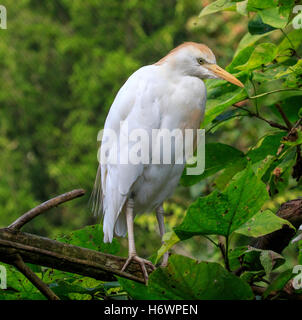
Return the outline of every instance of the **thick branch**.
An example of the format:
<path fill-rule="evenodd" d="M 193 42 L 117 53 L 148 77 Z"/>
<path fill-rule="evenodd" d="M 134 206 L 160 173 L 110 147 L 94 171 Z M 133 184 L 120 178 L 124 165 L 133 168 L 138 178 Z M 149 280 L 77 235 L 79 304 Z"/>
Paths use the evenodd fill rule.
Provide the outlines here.
<path fill-rule="evenodd" d="M 120 272 L 127 259 L 119 257 L 88 249 L 79 247 L 38 236 L 7 228 L 5 229 L 0 229 L 0 261 L 9 264 L 13 264 L 15 255 L 18 254 L 22 257 L 23 261 L 68 272 L 79 274 L 104 281 L 113 281 L 116 275 L 143 283 L 144 283 L 144 278 L 139 264 L 135 262 L 131 262 L 126 272 Z M 148 272 L 153 271 L 149 268 L 147 268 Z"/>
<path fill-rule="evenodd" d="M 32 209 L 24 214 L 9 226 L 8 228 L 14 230 L 20 230 L 21 227 L 42 213 L 52 208 L 57 206 L 62 203 L 69 201 L 73 199 L 81 196 L 85 194 L 85 191 L 82 189 L 78 189 L 66 193 L 49 200 Z"/>

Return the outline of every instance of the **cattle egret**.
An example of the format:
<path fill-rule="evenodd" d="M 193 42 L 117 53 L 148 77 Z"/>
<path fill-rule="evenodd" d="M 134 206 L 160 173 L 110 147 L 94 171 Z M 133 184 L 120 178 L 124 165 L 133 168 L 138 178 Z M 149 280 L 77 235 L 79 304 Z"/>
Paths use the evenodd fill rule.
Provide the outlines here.
<path fill-rule="evenodd" d="M 206 89 L 203 79 L 223 79 L 243 88 L 242 83 L 232 75 L 218 66 L 214 55 L 210 49 L 205 45 L 192 42 L 187 42 L 178 46 L 155 64 L 142 67 L 131 75 L 119 91 L 111 107 L 105 123 L 104 130 L 109 129 L 119 134 L 124 130 L 120 123 L 127 122 L 128 132 L 135 129 L 144 129 L 150 136 L 153 129 L 166 129 L 170 130 L 179 129 L 199 129 L 204 113 L 206 102 Z M 125 236 L 128 231 L 128 240 L 129 256 L 122 270 L 123 272 L 132 260 L 137 261 L 140 265 L 147 283 L 148 276 L 146 265 L 154 267 L 150 261 L 141 258 L 137 255 L 135 246 L 133 224 L 135 215 L 156 210 L 156 213 L 161 239 L 165 232 L 163 203 L 173 192 L 179 181 L 184 168 L 184 164 L 152 164 L 139 163 L 137 164 L 105 163 L 100 162 L 92 195 L 93 199 L 93 209 L 97 214 L 103 212 L 103 220 L 104 242 L 111 242 L 114 236 Z M 128 154 L 129 147 L 133 146 L 134 142 L 122 142 L 118 140 L 118 155 L 120 163 Z M 168 253 L 163 256 L 163 265 L 167 265 Z M 149 151 L 151 157 L 151 147 Z"/>

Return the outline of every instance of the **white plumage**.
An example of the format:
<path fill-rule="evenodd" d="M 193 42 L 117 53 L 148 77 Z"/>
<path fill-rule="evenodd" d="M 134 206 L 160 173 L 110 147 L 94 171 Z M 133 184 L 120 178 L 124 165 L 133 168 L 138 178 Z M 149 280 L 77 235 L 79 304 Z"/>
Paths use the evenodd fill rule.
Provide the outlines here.
<path fill-rule="evenodd" d="M 238 80 L 217 66 L 215 58 L 211 50 L 202 44 L 186 43 L 173 50 L 165 57 L 155 64 L 143 67 L 130 76 L 118 93 L 111 107 L 104 126 L 105 132 L 102 142 L 106 139 L 106 129 L 111 129 L 119 136 L 121 132 L 127 135 L 127 125 L 129 134 L 135 129 L 143 129 L 148 133 L 151 142 L 152 129 L 198 129 L 203 118 L 206 101 L 206 89 L 202 79 L 222 77 L 238 85 L 242 85 Z M 104 242 L 111 242 L 114 235 L 125 236 L 127 232 L 127 222 L 126 218 L 127 204 L 130 197 L 133 201 L 132 216 L 158 209 L 167 198 L 171 196 L 178 183 L 184 167 L 184 164 L 121 164 L 100 164 L 93 193 L 94 201 L 94 209 L 98 214 L 102 209 L 104 216 L 103 224 L 104 236 Z M 122 143 L 118 139 L 118 160 L 125 159 L 134 142 Z M 130 245 L 129 238 L 129 258 L 137 257 L 134 245 Z M 139 258 L 143 269 L 146 262 Z M 151 144 L 149 150 L 150 160 L 152 157 Z M 121 121 L 125 121 L 121 127 Z"/>

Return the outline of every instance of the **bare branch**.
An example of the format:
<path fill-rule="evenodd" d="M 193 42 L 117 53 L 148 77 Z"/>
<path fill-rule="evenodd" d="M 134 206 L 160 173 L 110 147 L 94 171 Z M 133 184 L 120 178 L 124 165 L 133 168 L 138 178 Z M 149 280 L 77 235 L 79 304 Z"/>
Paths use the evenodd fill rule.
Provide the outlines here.
<path fill-rule="evenodd" d="M 22 227 L 24 225 L 42 213 L 52 208 L 57 206 L 62 203 L 69 201 L 73 199 L 84 195 L 85 191 L 82 189 L 78 189 L 66 193 L 49 200 L 32 209 L 24 214 L 9 226 L 8 228 L 14 230 L 20 230 Z"/>
<path fill-rule="evenodd" d="M 60 270 L 95 278 L 95 279 L 105 281 L 115 281 L 114 275 L 130 279 L 144 284 L 144 280 L 139 263 L 131 262 L 126 272 L 122 272 L 121 270 L 126 261 L 126 258 L 116 256 L 60 242 L 39 236 L 21 232 L 22 231 L 15 231 L 7 228 L 5 229 L 0 229 L 0 261 L 11 264 L 15 254 L 20 254 L 24 262 L 35 264 Z M 148 272 L 151 273 L 151 269 L 147 267 Z"/>

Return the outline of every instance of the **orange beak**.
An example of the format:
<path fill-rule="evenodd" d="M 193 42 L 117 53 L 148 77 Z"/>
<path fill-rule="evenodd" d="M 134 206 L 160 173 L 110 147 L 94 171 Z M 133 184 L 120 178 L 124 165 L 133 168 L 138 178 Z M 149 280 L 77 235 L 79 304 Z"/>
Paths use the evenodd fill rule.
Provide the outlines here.
<path fill-rule="evenodd" d="M 226 71 L 217 65 L 215 64 L 209 64 L 205 66 L 219 77 L 223 79 L 240 87 L 244 87 L 243 83 L 236 78 L 231 74 Z"/>

